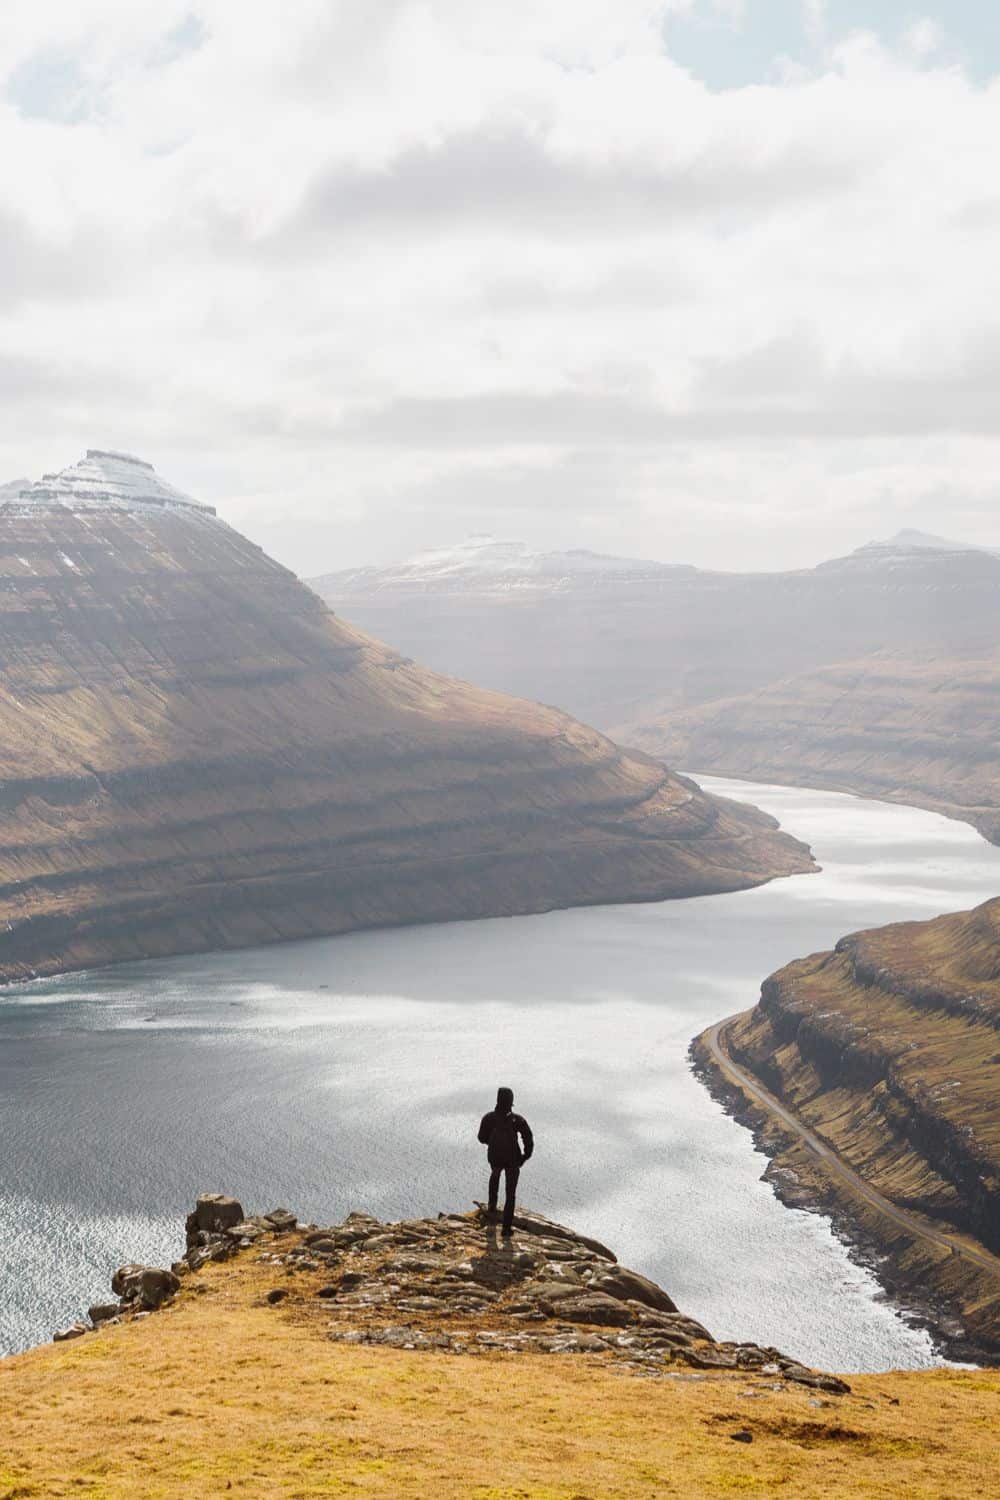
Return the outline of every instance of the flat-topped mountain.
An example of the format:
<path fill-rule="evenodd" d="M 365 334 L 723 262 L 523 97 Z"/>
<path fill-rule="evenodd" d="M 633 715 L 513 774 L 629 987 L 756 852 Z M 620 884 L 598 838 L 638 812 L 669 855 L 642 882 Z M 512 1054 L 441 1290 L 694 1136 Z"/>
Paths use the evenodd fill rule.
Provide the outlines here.
<path fill-rule="evenodd" d="M 889 1282 L 924 1298 L 937 1297 L 957 1308 L 971 1339 L 1000 1358 L 1000 980 L 1000 898 L 972 910 L 927 921 L 895 924 L 842 938 L 834 950 L 792 962 L 765 981 L 757 1007 L 729 1024 L 726 1035 L 727 1052 L 819 1135 L 878 1193 L 928 1226 L 948 1229 L 988 1253 L 978 1260 L 930 1240 L 926 1244 L 839 1188 L 812 1151 L 772 1129 L 778 1171 L 771 1171 L 782 1195 L 838 1203 L 889 1258 Z"/>
<path fill-rule="evenodd" d="M 95 1331 L 0 1361 L 4 1493 L 18 1495 L 100 1494 L 104 1500 L 169 1500 L 193 1494 L 309 1497 L 358 1492 L 391 1500 L 602 1497 L 629 1500 L 655 1495 L 722 1496 L 745 1491 L 801 1497 L 911 1495 L 917 1500 L 989 1493 L 995 1465 L 994 1421 L 999 1380 L 990 1371 L 941 1369 L 837 1378 L 808 1369 L 775 1349 L 719 1341 L 675 1308 L 668 1292 L 618 1264 L 610 1249 L 533 1213 L 518 1218 L 513 1244 L 502 1244 L 480 1215 L 452 1213 L 389 1224 L 357 1211 L 337 1225 L 300 1225 L 286 1209 L 247 1218 L 234 1200 L 205 1194 L 188 1221 L 188 1251 L 174 1269 L 129 1265 L 117 1270 L 113 1297 L 92 1309 Z"/>
<path fill-rule="evenodd" d="M 755 810 L 715 799 L 641 754 L 629 753 L 561 713 L 467 686 L 430 672 L 341 621 L 286 569 L 135 458 L 92 450 L 82 463 L 40 481 L 0 507 L 0 978 L 16 978 L 130 957 L 233 946 L 388 924 L 533 911 L 578 903 L 660 898 L 738 888 L 811 867 L 808 852 Z"/>

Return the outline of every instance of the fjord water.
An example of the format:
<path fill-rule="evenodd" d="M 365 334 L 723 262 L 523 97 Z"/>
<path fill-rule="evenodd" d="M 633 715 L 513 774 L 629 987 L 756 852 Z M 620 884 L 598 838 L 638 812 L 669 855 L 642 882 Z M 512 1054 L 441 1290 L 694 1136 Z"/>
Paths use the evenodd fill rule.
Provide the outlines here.
<path fill-rule="evenodd" d="M 498 1082 L 510 1082 L 536 1133 L 537 1155 L 521 1178 L 526 1203 L 611 1243 L 625 1262 L 657 1279 L 716 1336 L 773 1343 L 808 1362 L 839 1370 L 921 1366 L 935 1359 L 929 1338 L 880 1298 L 872 1274 L 853 1264 L 822 1216 L 785 1209 L 759 1179 L 766 1161 L 690 1073 L 688 1042 L 711 1021 L 751 1005 L 769 971 L 861 927 L 967 907 L 997 893 L 1000 854 L 966 826 L 926 812 L 834 794 L 701 779 L 710 790 L 756 802 L 812 846 L 824 871 L 734 895 L 359 934 L 239 952 L 140 963 L 34 983 L 0 993 L 0 1353 L 31 1345 L 108 1293 L 109 1272 L 124 1259 L 170 1262 L 182 1249 L 182 1217 L 198 1190 L 232 1191 L 253 1212 L 283 1204 L 324 1223 L 360 1206 L 388 1219 L 466 1207 L 485 1185 L 475 1128 Z"/>

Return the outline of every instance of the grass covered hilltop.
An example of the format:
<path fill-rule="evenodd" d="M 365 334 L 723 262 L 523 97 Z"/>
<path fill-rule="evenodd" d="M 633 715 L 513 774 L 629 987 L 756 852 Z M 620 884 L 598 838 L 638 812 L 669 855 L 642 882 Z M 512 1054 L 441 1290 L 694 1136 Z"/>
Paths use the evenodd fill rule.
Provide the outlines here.
<path fill-rule="evenodd" d="M 81 1323 L 57 1344 L 0 1361 L 0 1500 L 69 1496 L 99 1500 L 236 1495 L 304 1500 L 326 1496 L 468 1497 L 472 1500 L 607 1500 L 636 1496 L 986 1496 L 994 1493 L 1000 1374 L 957 1369 L 839 1379 L 808 1370 L 774 1349 L 718 1343 L 652 1283 L 621 1267 L 603 1246 L 529 1214 L 518 1219 L 513 1246 L 504 1247 L 476 1213 L 387 1225 L 360 1213 L 329 1229 L 299 1225 L 284 1211 L 249 1221 L 234 1201 L 206 1197 L 188 1221 L 188 1252 L 171 1273 L 127 1266 L 115 1277 L 116 1302 L 92 1309 L 93 1332 Z"/>

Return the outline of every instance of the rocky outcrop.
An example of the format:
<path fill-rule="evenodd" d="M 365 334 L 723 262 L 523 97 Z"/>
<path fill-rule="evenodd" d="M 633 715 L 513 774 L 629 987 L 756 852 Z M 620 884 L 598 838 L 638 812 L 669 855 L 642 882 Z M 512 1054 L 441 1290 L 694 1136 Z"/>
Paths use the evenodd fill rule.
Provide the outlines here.
<path fill-rule="evenodd" d="M 758 1007 L 727 1027 L 727 1047 L 732 1058 L 754 1074 L 884 1198 L 933 1225 L 956 1231 L 997 1258 L 1000 1246 L 1000 898 L 971 911 L 920 923 L 898 924 L 844 938 L 834 950 L 792 963 L 765 981 Z M 1000 1274 L 943 1246 L 917 1244 L 895 1224 L 839 1192 L 810 1151 L 789 1144 L 778 1127 L 767 1131 L 765 1142 L 776 1154 L 771 1176 L 782 1196 L 798 1202 L 839 1200 L 841 1215 L 861 1219 L 862 1236 L 889 1256 L 888 1280 L 900 1290 L 942 1300 L 957 1310 L 970 1339 L 995 1357 L 1000 1354 Z"/>
<path fill-rule="evenodd" d="M 1000 659 L 992 652 L 960 658 L 881 655 L 792 677 L 747 694 L 684 711 L 665 714 L 621 730 L 626 741 L 662 758 L 706 772 L 845 791 L 922 806 L 969 822 L 994 843 L 1000 840 Z"/>
<path fill-rule="evenodd" d="M 121 1300 L 116 1307 L 90 1310 L 97 1329 L 156 1310 L 178 1294 L 197 1291 L 197 1275 L 206 1265 L 248 1255 L 272 1282 L 261 1293 L 267 1306 L 292 1305 L 298 1315 L 323 1318 L 328 1338 L 336 1342 L 473 1354 L 496 1350 L 527 1354 L 588 1354 L 653 1374 L 672 1367 L 757 1373 L 836 1394 L 850 1390 L 841 1378 L 812 1370 L 771 1347 L 716 1341 L 701 1324 L 679 1312 L 668 1294 L 648 1279 L 619 1265 L 613 1252 L 595 1240 L 531 1212 L 516 1215 L 513 1241 L 501 1241 L 487 1211 L 440 1214 L 434 1218 L 384 1224 L 365 1212 L 351 1212 L 343 1222 L 332 1226 L 300 1225 L 287 1208 L 248 1217 L 237 1200 L 217 1194 L 201 1195 L 186 1224 L 188 1250 L 171 1271 L 128 1265 L 117 1272 L 111 1285 Z"/>
<path fill-rule="evenodd" d="M 427 671 L 339 620 L 286 569 L 135 459 L 91 452 L 81 466 L 47 478 L 0 511 L 0 979 L 17 979 L 121 959 L 244 945 L 380 925 L 508 914 L 581 903 L 653 899 L 740 888 L 812 867 L 808 852 L 755 810 L 715 799 L 641 754 L 629 753 L 559 712 L 482 691 Z"/>

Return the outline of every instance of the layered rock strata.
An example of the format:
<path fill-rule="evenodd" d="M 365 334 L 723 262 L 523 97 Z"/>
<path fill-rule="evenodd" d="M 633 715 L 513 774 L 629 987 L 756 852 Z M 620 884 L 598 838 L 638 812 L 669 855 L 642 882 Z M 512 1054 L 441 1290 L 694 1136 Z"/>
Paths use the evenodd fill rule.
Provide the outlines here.
<path fill-rule="evenodd" d="M 82 464 L 42 481 L 0 510 L 0 979 L 11 980 L 122 959 L 235 946 L 390 924 L 509 914 L 582 903 L 653 899 L 735 889 L 813 867 L 807 850 L 756 810 L 711 797 L 641 754 L 629 753 L 561 713 L 487 692 L 431 673 L 341 621 L 285 568 L 135 459 L 92 452 Z"/>
<path fill-rule="evenodd" d="M 497 1350 L 522 1354 L 589 1354 L 653 1375 L 673 1367 L 755 1373 L 841 1395 L 850 1389 L 840 1377 L 812 1370 L 771 1347 L 716 1341 L 700 1323 L 678 1311 L 668 1294 L 652 1281 L 618 1264 L 613 1252 L 595 1240 L 530 1212 L 516 1216 L 514 1240 L 502 1242 L 484 1210 L 388 1224 L 360 1211 L 333 1226 L 300 1225 L 287 1208 L 248 1218 L 236 1199 L 206 1193 L 187 1220 L 187 1251 L 171 1270 L 131 1265 L 118 1269 L 112 1281 L 120 1303 L 90 1309 L 91 1326 L 83 1321 L 55 1334 L 59 1341 L 161 1309 L 175 1296 L 198 1292 L 197 1274 L 204 1266 L 245 1255 L 257 1263 L 270 1281 L 261 1300 L 322 1322 L 331 1341 L 470 1355 Z"/>
<path fill-rule="evenodd" d="M 898 924 L 842 938 L 835 950 L 792 963 L 765 981 L 758 1007 L 729 1025 L 725 1043 L 732 1058 L 754 1074 L 881 1196 L 934 1226 L 944 1227 L 998 1257 L 1000 1252 L 1000 898 L 972 910 L 921 923 Z M 791 1140 L 759 1111 L 750 1111 L 775 1157 L 768 1175 L 789 1202 L 836 1202 L 844 1221 L 858 1223 L 862 1237 L 889 1257 L 881 1270 L 891 1285 L 919 1299 L 936 1299 L 958 1311 L 962 1324 L 944 1318 L 952 1341 L 963 1335 L 994 1357 L 1000 1356 L 1000 1277 L 971 1256 L 915 1238 L 838 1187 L 812 1152 Z"/>
<path fill-rule="evenodd" d="M 318 591 L 350 619 L 432 665 L 493 688 L 518 692 L 581 714 L 620 742 L 696 771 L 844 790 L 922 805 L 968 820 L 989 838 L 1000 837 L 1000 661 L 996 647 L 1000 614 L 1000 555 L 912 532 L 811 569 L 771 574 L 732 574 L 580 553 L 539 553 L 482 539 L 392 567 L 332 573 L 314 581 Z"/>
<path fill-rule="evenodd" d="M 921 806 L 967 821 L 994 843 L 1000 843 L 1000 657 L 992 653 L 961 658 L 878 656 L 785 679 L 751 693 L 685 711 L 664 714 L 620 731 L 627 742 L 670 761 L 718 774 L 845 791 Z"/>

